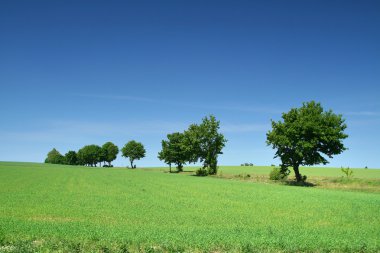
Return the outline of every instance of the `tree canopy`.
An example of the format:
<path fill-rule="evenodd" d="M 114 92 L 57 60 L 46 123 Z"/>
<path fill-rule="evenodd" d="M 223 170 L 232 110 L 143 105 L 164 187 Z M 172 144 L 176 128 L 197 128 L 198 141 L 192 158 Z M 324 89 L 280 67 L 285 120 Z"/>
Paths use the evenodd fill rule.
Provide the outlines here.
<path fill-rule="evenodd" d="M 131 168 L 135 168 L 135 166 L 133 164 L 134 161 L 145 157 L 146 150 L 145 149 L 142 143 L 131 140 L 133 141 L 129 141 L 122 149 L 122 156 L 130 159 Z"/>
<path fill-rule="evenodd" d="M 182 166 L 186 163 L 194 163 L 199 162 L 203 163 L 202 175 L 213 174 L 217 174 L 217 163 L 218 155 L 222 154 L 222 150 L 227 141 L 223 134 L 219 133 L 220 123 L 213 115 L 203 118 L 203 119 L 201 124 L 193 124 L 183 133 L 175 133 L 167 135 L 168 140 L 162 140 L 162 149 L 159 153 L 158 158 L 171 166 L 172 162 L 177 165 L 177 170 L 181 172 Z"/>
<path fill-rule="evenodd" d="M 325 112 L 320 103 L 314 101 L 303 103 L 301 108 L 292 108 L 289 112 L 281 114 L 283 121 L 272 121 L 272 130 L 267 133 L 267 145 L 271 145 L 273 149 L 276 149 L 275 157 L 281 158 L 282 168 L 293 167 L 297 181 L 302 181 L 303 177 L 299 172 L 299 165 L 305 165 L 328 164 L 326 157 L 331 158 L 335 155 L 342 153 L 346 149 L 342 141 L 349 136 L 343 132 L 347 127 L 342 116 L 334 114 L 331 110 Z"/>
<path fill-rule="evenodd" d="M 77 154 L 79 162 L 82 165 L 88 165 L 92 167 L 95 166 L 96 168 L 96 164 L 101 161 L 102 151 L 101 147 L 97 145 L 87 145 L 85 146 L 79 150 Z"/>
<path fill-rule="evenodd" d="M 227 141 L 224 136 L 224 135 L 218 132 L 220 125 L 220 121 L 216 120 L 215 116 L 211 115 L 208 117 L 203 118 L 202 123 L 198 125 L 192 124 L 185 132 L 186 140 L 188 144 L 191 149 L 190 154 L 190 162 L 197 162 L 198 160 L 203 163 L 203 168 L 207 170 L 208 174 L 212 175 L 217 173 L 217 159 L 219 154 L 222 154 L 222 150 L 225 145 Z"/>
<path fill-rule="evenodd" d="M 118 152 L 119 154 L 119 150 L 117 146 L 111 142 L 106 142 L 102 147 L 103 154 L 104 158 L 103 156 L 104 161 L 108 162 L 108 166 L 111 166 L 111 162 L 115 160 L 117 157 Z"/>
<path fill-rule="evenodd" d="M 50 152 L 48 152 L 46 160 L 45 158 L 45 163 L 58 164 L 63 164 L 65 160 L 64 156 L 56 149 L 54 147 Z"/>
<path fill-rule="evenodd" d="M 72 165 L 77 165 L 78 163 L 77 153 L 74 151 L 68 151 L 65 155 L 65 164 Z"/>
<path fill-rule="evenodd" d="M 169 165 L 171 169 L 171 164 L 175 164 L 178 172 L 183 170 L 183 165 L 187 162 L 189 161 L 189 149 L 185 142 L 185 137 L 184 133 L 174 132 L 176 133 L 168 134 L 167 136 L 167 140 L 162 140 L 162 150 L 158 153 L 158 158 L 163 161 Z"/>

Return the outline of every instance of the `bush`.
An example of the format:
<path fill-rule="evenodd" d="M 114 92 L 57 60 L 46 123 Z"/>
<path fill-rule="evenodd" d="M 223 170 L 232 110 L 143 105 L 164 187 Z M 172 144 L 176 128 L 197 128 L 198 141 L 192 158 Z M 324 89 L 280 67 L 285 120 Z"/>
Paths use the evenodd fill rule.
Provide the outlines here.
<path fill-rule="evenodd" d="M 251 176 L 252 175 L 245 173 L 241 173 L 243 174 L 239 174 L 234 177 L 240 178 L 246 180 L 244 179 L 249 179 Z"/>
<path fill-rule="evenodd" d="M 347 178 L 349 178 L 353 176 L 353 170 L 348 167 L 345 169 L 346 168 L 341 168 L 342 173 L 346 175 Z"/>
<path fill-rule="evenodd" d="M 196 176 L 207 176 L 209 174 L 206 168 L 198 168 L 200 169 L 196 170 Z"/>
<path fill-rule="evenodd" d="M 283 180 L 287 179 L 288 173 L 289 175 L 289 170 L 285 169 L 287 170 L 282 169 L 279 167 L 274 167 L 270 173 L 269 175 L 269 179 L 272 180 Z"/>

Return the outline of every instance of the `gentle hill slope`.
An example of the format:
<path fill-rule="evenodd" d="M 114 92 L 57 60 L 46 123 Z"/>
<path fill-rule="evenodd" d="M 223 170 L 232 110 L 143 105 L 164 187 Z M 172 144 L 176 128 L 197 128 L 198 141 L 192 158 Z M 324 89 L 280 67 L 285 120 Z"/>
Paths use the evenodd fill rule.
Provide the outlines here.
<path fill-rule="evenodd" d="M 115 168 L 91 168 L 41 164 L 0 162 L 0 245 L 19 251 L 25 249 L 43 250 L 62 249 L 68 251 L 84 251 L 101 250 L 122 251 L 128 249 L 132 251 L 175 251 L 187 249 L 205 251 L 215 250 L 224 251 L 245 251 L 249 250 L 264 251 L 322 251 L 326 250 L 345 251 L 380 251 L 379 237 L 380 231 L 380 195 L 375 193 L 348 192 L 302 187 L 295 187 L 209 178 L 202 178 L 185 175 Z"/>

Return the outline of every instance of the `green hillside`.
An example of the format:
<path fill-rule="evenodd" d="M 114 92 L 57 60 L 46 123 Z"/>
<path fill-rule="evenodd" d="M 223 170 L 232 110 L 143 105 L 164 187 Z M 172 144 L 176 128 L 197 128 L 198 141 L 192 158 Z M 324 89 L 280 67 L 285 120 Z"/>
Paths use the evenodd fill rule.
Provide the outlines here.
<path fill-rule="evenodd" d="M 293 187 L 284 185 L 235 180 L 227 180 L 214 177 L 197 177 L 186 174 L 163 173 L 159 170 L 152 170 L 113 168 L 94 168 L 28 163 L 0 162 L 0 252 L 57 251 L 71 252 L 76 251 L 119 252 L 230 251 L 242 252 L 259 251 L 281 251 L 290 252 L 299 251 L 376 252 L 380 251 L 380 194 L 371 192 L 361 192 L 320 189 L 316 187 Z M 270 167 L 224 167 L 220 170 L 225 173 L 250 173 L 242 170 L 256 170 L 266 174 Z M 303 172 L 312 176 L 327 175 L 341 175 L 337 169 L 308 169 Z M 379 170 L 362 170 L 353 172 L 363 178 L 380 178 Z"/>

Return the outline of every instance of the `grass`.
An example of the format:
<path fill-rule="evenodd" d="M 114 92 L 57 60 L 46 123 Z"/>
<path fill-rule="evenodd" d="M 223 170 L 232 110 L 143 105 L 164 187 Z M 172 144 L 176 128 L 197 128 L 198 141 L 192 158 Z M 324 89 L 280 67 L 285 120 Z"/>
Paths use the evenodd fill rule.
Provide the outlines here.
<path fill-rule="evenodd" d="M 340 168 L 314 167 L 302 167 L 300 170 L 302 175 L 307 175 L 307 183 L 303 186 L 312 186 L 317 188 L 332 189 L 348 191 L 356 191 L 380 193 L 380 169 L 353 169 L 353 176 L 348 178 L 342 172 Z M 221 178 L 242 180 L 254 182 L 269 183 L 277 183 L 289 185 L 300 185 L 293 181 L 295 177 L 292 169 L 287 181 L 281 182 L 277 182 L 269 180 L 268 176 L 270 172 L 274 167 L 264 166 L 224 166 L 220 168 L 217 177 Z"/>
<path fill-rule="evenodd" d="M 292 187 L 275 184 L 260 183 L 238 180 L 224 180 L 213 177 L 197 177 L 180 174 L 163 173 L 159 170 L 132 170 L 117 168 L 91 168 L 44 164 L 0 162 L 0 252 L 90 252 L 207 252 L 211 251 L 224 252 L 279 252 L 309 251 L 316 252 L 332 251 L 339 252 L 380 252 L 380 197 L 379 193 L 342 191 L 312 187 Z M 240 168 L 224 167 L 222 173 L 245 173 L 237 170 L 253 169 L 263 173 L 270 168 Z M 362 180 L 375 179 L 377 174 L 369 170 L 364 170 L 356 175 L 362 175 Z"/>

